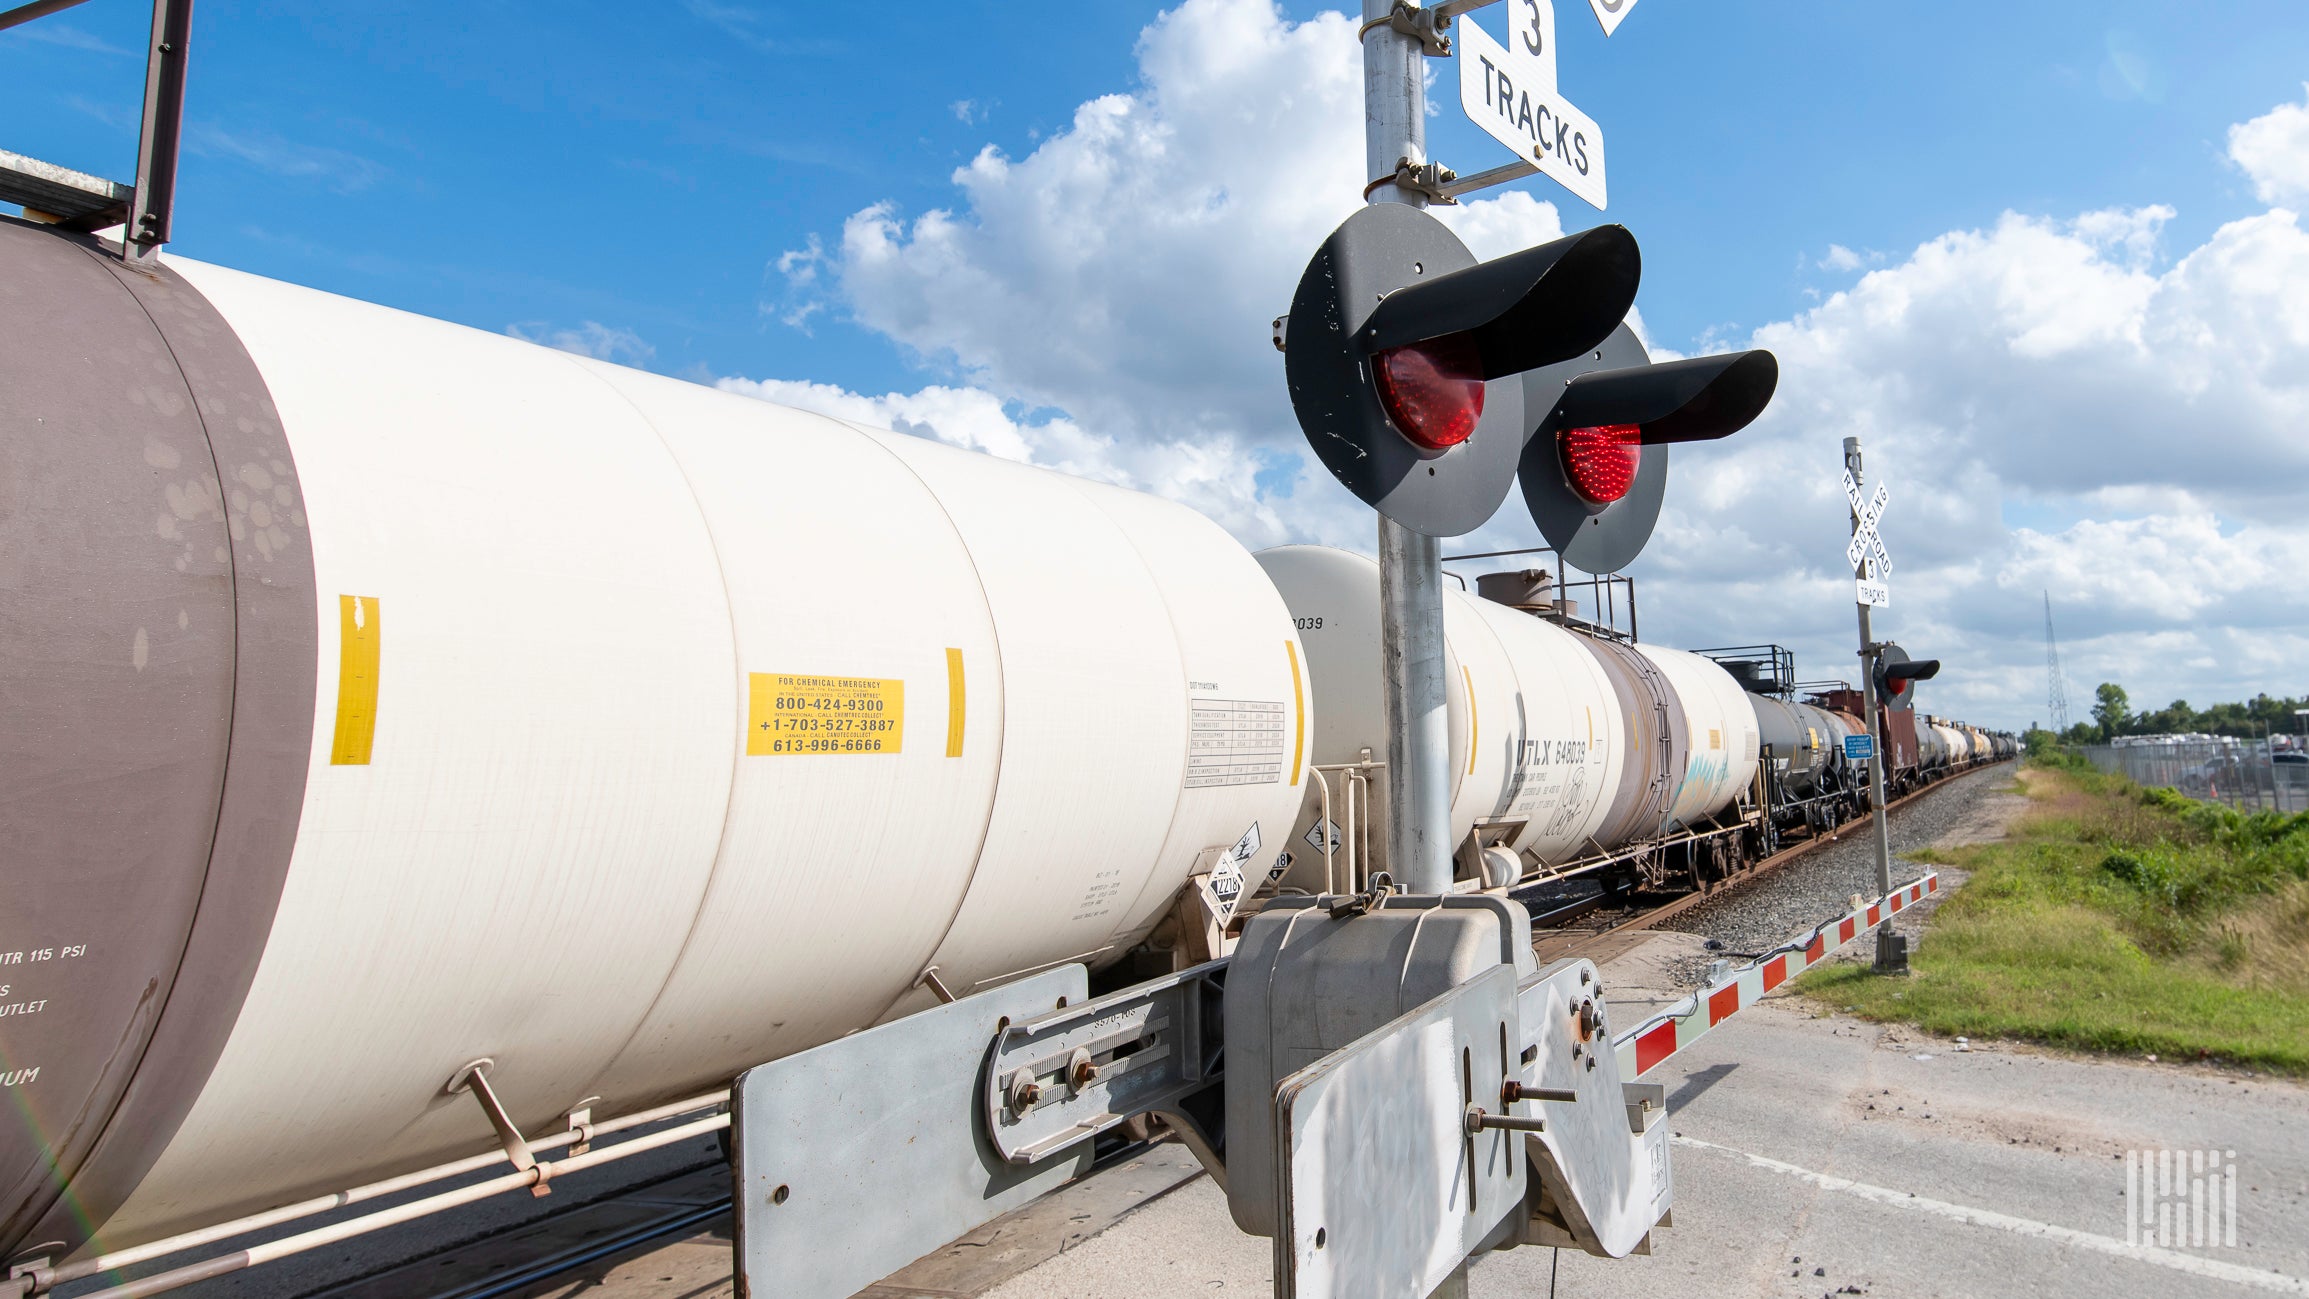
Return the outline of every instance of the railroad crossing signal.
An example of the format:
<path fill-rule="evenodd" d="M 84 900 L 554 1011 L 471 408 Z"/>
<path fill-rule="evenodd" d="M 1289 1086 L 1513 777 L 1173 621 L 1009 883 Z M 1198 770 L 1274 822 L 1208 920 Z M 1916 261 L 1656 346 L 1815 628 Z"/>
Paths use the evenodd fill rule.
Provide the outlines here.
<path fill-rule="evenodd" d="M 1888 552 L 1878 532 L 1877 524 L 1888 502 L 1888 487 L 1880 481 L 1873 494 L 1864 500 L 1858 483 L 1848 468 L 1842 476 L 1842 486 L 1854 515 L 1853 532 L 1847 548 L 1847 561 L 1857 572 L 1864 558 L 1873 558 L 1875 577 L 1888 577 L 1892 570 Z"/>
<path fill-rule="evenodd" d="M 1306 268 L 1279 334 L 1293 408 L 1318 459 L 1357 497 L 1408 529 L 1433 537 L 1462 535 L 1487 521 L 1505 498 L 1529 432 L 1519 374 L 1592 353 L 1618 327 L 1632 304 L 1640 271 L 1640 251 L 1624 227 L 1604 226 L 1481 263 L 1447 227 L 1420 208 L 1379 203 L 1356 211 L 1326 239 Z"/>
<path fill-rule="evenodd" d="M 1908 711 L 1914 708 L 1913 682 L 1935 677 L 1941 666 L 1939 660 L 1911 660 L 1896 643 L 1886 642 L 1876 648 L 1874 669 L 1879 699 L 1885 708 L 1892 711 Z"/>
<path fill-rule="evenodd" d="M 1653 364 L 1630 328 L 1623 323 L 1595 353 L 1524 375 L 1524 393 L 1531 429 L 1518 470 L 1525 501 L 1546 542 L 1573 566 L 1594 574 L 1620 571 L 1639 554 L 1654 529 L 1663 504 L 1670 444 L 1721 439 L 1744 427 L 1762 413 L 1776 389 L 1777 363 L 1770 351 L 1755 350 Z"/>
<path fill-rule="evenodd" d="M 1769 352 L 1754 351 L 1653 364 L 1625 321 L 1640 275 L 1640 250 L 1624 227 L 1604 226 L 1480 264 L 1436 218 L 1406 204 L 1362 208 L 1339 227 L 1311 259 L 1278 332 L 1294 409 L 1316 457 L 1353 493 L 1395 522 L 1430 537 L 1459 536 L 1491 519 L 1518 474 L 1535 523 L 1567 562 L 1591 572 L 1615 572 L 1638 554 L 1653 530 L 1664 498 L 1668 444 L 1726 437 L 1759 416 L 1776 389 L 1777 362 Z"/>

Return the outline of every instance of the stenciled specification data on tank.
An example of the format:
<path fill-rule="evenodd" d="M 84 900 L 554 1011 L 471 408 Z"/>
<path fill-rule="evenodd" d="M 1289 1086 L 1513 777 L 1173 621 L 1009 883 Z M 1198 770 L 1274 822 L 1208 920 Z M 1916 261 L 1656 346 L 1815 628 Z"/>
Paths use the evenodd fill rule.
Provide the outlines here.
<path fill-rule="evenodd" d="M 1286 708 L 1280 701 L 1250 701 L 1195 699 L 1192 708 L 1186 788 L 1199 788 L 1280 782 L 1286 756 Z"/>

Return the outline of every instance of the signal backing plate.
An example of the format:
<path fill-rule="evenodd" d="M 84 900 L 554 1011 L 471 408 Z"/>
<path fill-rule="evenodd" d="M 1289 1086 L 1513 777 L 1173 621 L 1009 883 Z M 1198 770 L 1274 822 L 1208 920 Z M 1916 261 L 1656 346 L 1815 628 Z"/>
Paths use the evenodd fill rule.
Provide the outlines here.
<path fill-rule="evenodd" d="M 1482 415 L 1470 438 L 1442 453 L 1422 453 L 1395 429 L 1380 406 L 1359 337 L 1382 296 L 1421 280 L 1476 265 L 1477 259 L 1451 231 L 1431 215 L 1405 204 L 1377 204 L 1357 210 L 1325 241 L 1309 264 L 1293 297 L 1285 361 L 1286 376 L 1295 411 L 1319 460 L 1357 497 L 1406 528 L 1434 537 L 1463 536 L 1489 520 L 1506 497 L 1526 431 L 1522 381 L 1515 375 L 1487 381 Z"/>
<path fill-rule="evenodd" d="M 1598 509 L 1574 492 L 1563 472 L 1552 411 L 1569 380 L 1586 372 L 1648 365 L 1650 358 L 1630 327 L 1623 322 L 1602 345 L 1578 358 L 1522 374 L 1525 408 L 1535 427 L 1520 457 L 1519 476 L 1526 503 L 1547 544 L 1560 551 L 1566 564 L 1589 573 L 1615 573 L 1634 560 L 1648 541 L 1663 506 L 1668 471 L 1669 446 L 1643 446 L 1635 479 L 1623 498 Z"/>

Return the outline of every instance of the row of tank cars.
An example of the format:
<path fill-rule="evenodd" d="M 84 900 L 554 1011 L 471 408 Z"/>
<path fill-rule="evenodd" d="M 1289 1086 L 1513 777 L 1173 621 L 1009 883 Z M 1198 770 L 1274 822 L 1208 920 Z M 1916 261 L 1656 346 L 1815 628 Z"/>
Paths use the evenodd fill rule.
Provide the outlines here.
<path fill-rule="evenodd" d="M 173 256 L 136 268 L 91 238 L 0 218 L 0 594 L 0 842 L 6 842 L 0 952 L 0 1259 L 85 1257 L 497 1148 L 490 1118 L 458 1084 L 479 1060 L 508 1121 L 532 1135 L 710 1094 L 744 1069 L 1032 971 L 1079 960 L 1117 980 L 1191 960 L 1261 895 L 1361 888 L 1386 867 L 1376 567 L 1361 555 L 1304 546 L 1251 554 L 1213 522 L 1176 503 Z M 1753 692 L 1711 658 L 1592 633 L 1506 601 L 1451 594 L 1452 821 L 1468 890 L 1587 870 L 1714 879 L 1760 857 L 1789 825 L 1841 819 L 1858 804 L 1835 738 L 1855 726 L 1849 706 Z M 1895 785 L 1997 754 L 1956 728 L 1895 726 Z"/>
<path fill-rule="evenodd" d="M 1635 641 L 1610 627 L 1580 620 L 1552 595 L 1549 573 L 1537 570 L 1480 575 L 1471 593 L 1446 588 L 1446 655 L 1457 872 L 1461 888 L 1526 888 L 1575 875 L 1598 874 L 1606 894 L 1713 887 L 1776 852 L 1788 836 L 1827 833 L 1870 807 L 1865 763 L 1846 758 L 1846 738 L 1865 735 L 1863 694 L 1844 682 L 1798 683 L 1789 651 L 1774 644 L 1685 652 Z M 1264 891 L 1354 892 L 1385 865 L 1384 729 L 1381 712 L 1377 566 L 1363 556 L 1320 547 L 1283 547 L 1255 556 L 1291 610 L 1316 692 L 1311 792 Z M 1883 708 L 1887 798 L 2018 752 L 2016 737 L 1915 713 L 1912 698 Z"/>

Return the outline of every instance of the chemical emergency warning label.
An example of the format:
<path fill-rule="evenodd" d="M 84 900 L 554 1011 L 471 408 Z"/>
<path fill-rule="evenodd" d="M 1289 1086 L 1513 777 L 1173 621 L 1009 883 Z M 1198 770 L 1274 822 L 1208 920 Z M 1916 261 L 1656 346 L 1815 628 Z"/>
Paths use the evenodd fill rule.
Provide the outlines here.
<path fill-rule="evenodd" d="M 903 731 L 904 681 L 897 679 L 855 678 L 774 673 L 750 673 L 747 748 L 748 756 L 899 753 Z"/>
<path fill-rule="evenodd" d="M 1287 757 L 1286 704 L 1272 701 L 1243 701 L 1197 698 L 1192 700 L 1186 789 L 1280 782 Z"/>

